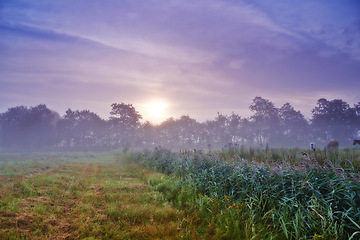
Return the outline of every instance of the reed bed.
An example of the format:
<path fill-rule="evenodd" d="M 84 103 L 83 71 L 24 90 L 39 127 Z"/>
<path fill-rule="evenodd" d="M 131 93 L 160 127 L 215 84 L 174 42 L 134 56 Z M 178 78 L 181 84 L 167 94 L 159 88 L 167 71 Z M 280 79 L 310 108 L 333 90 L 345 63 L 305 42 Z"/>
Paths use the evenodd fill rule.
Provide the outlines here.
<path fill-rule="evenodd" d="M 204 153 L 200 151 L 186 151 L 175 153 L 160 147 L 150 151 L 133 154 L 129 160 L 140 164 L 149 169 L 161 172 L 165 176 L 151 179 L 148 181 L 170 201 L 191 213 L 197 213 L 199 217 L 200 227 L 198 231 L 216 238 L 231 239 L 360 239 L 360 186 L 359 182 L 360 168 L 359 149 L 341 149 L 329 150 L 325 149 L 314 152 L 298 149 L 272 149 L 268 147 L 261 149 L 228 146 L 221 151 Z"/>

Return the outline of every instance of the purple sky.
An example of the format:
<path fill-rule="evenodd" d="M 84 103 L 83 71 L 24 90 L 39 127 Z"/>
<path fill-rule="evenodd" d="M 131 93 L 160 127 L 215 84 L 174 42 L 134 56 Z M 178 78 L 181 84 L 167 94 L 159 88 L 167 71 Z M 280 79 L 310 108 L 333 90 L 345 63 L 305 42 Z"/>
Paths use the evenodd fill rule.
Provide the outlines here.
<path fill-rule="evenodd" d="M 159 122 L 171 116 L 176 118 L 186 113 L 199 121 L 215 118 L 218 112 L 229 115 L 232 111 L 244 117 L 251 115 L 249 107 L 255 97 L 259 96 L 271 100 L 277 108 L 288 102 L 307 117 L 311 117 L 311 112 L 319 98 L 342 99 L 352 105 L 360 101 L 360 0 L 243 0 L 97 0 L 61 0 L 57 1 L 39 0 L 0 0 L 0 112 L 5 112 L 7 108 L 21 105 L 32 106 L 43 103 L 63 115 L 68 108 L 75 110 L 89 109 L 107 120 L 112 103 L 132 103 L 145 120 Z M 146 104 L 155 101 L 162 101 L 166 106 L 163 116 L 156 119 L 149 114 Z"/>

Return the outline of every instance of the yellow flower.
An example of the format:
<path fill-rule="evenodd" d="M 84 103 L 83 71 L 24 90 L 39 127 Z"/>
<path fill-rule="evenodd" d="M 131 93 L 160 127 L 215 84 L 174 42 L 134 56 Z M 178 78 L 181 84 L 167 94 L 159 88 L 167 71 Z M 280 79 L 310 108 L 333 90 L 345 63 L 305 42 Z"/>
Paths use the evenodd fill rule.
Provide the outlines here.
<path fill-rule="evenodd" d="M 324 236 L 322 235 L 314 234 L 313 238 L 315 239 L 320 238 L 324 238 Z"/>
<path fill-rule="evenodd" d="M 246 205 L 244 201 L 243 203 L 239 204 L 238 207 L 240 209 L 245 209 Z"/>
<path fill-rule="evenodd" d="M 233 203 L 230 207 L 229 205 L 229 209 L 236 208 L 236 205 L 234 204 Z"/>

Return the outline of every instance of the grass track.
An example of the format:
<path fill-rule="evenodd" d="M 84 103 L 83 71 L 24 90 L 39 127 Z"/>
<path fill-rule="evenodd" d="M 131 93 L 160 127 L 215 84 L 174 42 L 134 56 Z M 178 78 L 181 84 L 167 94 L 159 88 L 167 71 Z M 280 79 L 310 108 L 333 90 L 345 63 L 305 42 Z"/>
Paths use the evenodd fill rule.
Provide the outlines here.
<path fill-rule="evenodd" d="M 60 164 L 34 171 L 28 168 L 35 168 L 38 164 L 33 165 L 29 164 L 23 175 L 19 173 L 9 176 L 5 174 L 0 175 L 1 180 L 0 189 L 0 239 L 183 239 L 194 239 L 198 237 L 195 224 L 196 217 L 187 217 L 183 211 L 174 208 L 166 201 L 162 195 L 146 183 L 147 179 L 156 175 L 140 169 L 134 165 L 125 164 L 118 161 L 92 162 L 82 160 L 78 162 L 64 162 Z"/>

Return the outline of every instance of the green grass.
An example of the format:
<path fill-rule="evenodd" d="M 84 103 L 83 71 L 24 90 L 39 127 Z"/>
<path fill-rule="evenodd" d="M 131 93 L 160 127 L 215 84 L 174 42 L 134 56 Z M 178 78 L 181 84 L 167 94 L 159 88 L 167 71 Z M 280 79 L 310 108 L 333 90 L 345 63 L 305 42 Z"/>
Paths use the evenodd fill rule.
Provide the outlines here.
<path fill-rule="evenodd" d="M 15 155 L 2 156 L 2 166 L 1 173 L 2 183 L 0 187 L 0 239 L 141 239 L 190 239 L 197 234 L 194 218 L 185 215 L 184 211 L 173 207 L 163 196 L 147 183 L 147 178 L 153 178 L 157 175 L 144 170 L 135 165 L 123 163 L 119 154 L 80 154 L 68 156 L 40 155 L 30 155 L 20 158 Z M 10 169 L 16 173 L 10 176 L 7 171 L 9 166 L 21 166 L 21 168 Z"/>
<path fill-rule="evenodd" d="M 207 154 L 199 152 L 174 153 L 165 149 L 159 148 L 153 151 L 133 154 L 129 152 L 89 153 L 64 153 L 0 154 L 0 239 L 260 239 L 357 239 L 360 235 L 360 187 L 359 183 L 360 167 L 359 151 L 352 149 L 340 149 L 333 151 L 319 150 L 316 156 L 307 150 L 297 149 L 275 149 L 233 148 Z M 308 153 L 308 158 L 301 155 L 304 151 Z"/>
<path fill-rule="evenodd" d="M 317 156 L 311 157 L 301 154 L 307 150 L 297 149 L 233 149 L 206 154 L 193 152 L 173 153 L 166 149 L 158 148 L 153 151 L 134 155 L 133 160 L 147 168 L 167 174 L 167 178 L 151 179 L 150 183 L 176 206 L 181 207 L 187 212 L 197 212 L 199 219 L 199 231 L 206 233 L 212 232 L 213 237 L 223 239 L 314 239 L 318 238 L 331 239 L 356 239 L 360 234 L 360 185 L 359 150 L 338 149 L 333 151 L 319 151 Z M 250 157 L 246 160 L 243 156 Z"/>

